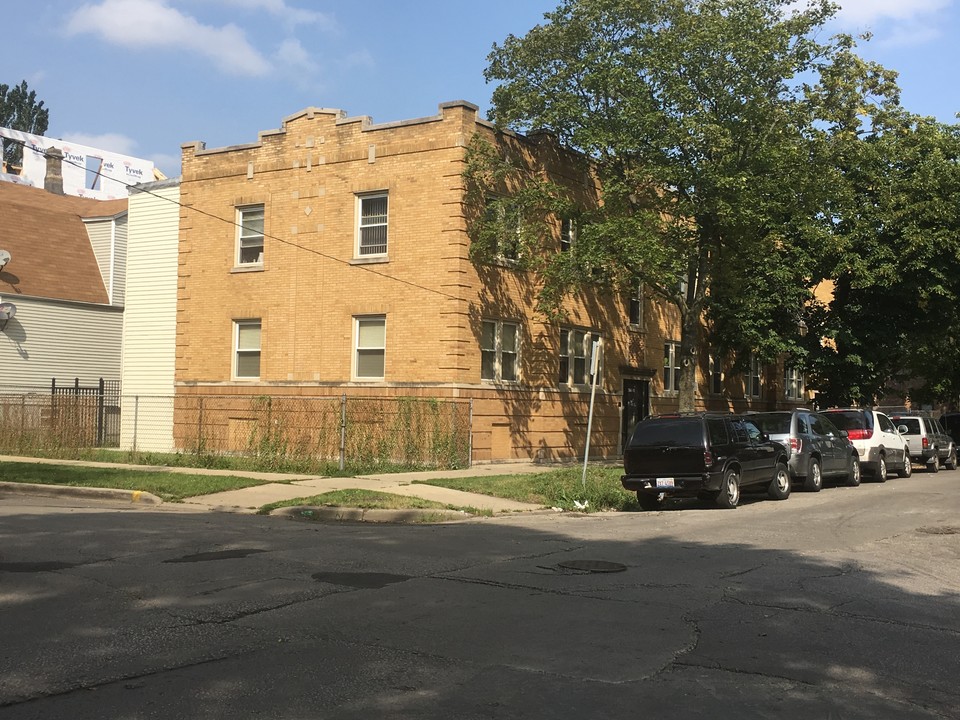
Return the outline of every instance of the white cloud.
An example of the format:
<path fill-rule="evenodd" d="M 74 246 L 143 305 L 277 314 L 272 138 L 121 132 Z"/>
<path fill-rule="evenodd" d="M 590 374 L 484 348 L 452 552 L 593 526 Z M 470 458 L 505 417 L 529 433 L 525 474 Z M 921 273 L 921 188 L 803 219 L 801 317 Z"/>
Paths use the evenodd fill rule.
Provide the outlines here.
<path fill-rule="evenodd" d="M 78 132 L 68 132 L 61 135 L 63 141 L 120 154 L 136 157 L 135 149 L 137 145 L 136 141 L 124 135 L 116 133 L 106 133 L 96 135 Z"/>
<path fill-rule="evenodd" d="M 837 18 L 842 22 L 860 25 L 886 20 L 906 21 L 915 20 L 939 11 L 951 5 L 952 0 L 837 0 L 841 8 Z"/>
<path fill-rule="evenodd" d="M 336 27 L 336 23 L 332 15 L 316 11 L 293 7 L 287 4 L 285 0 L 220 0 L 226 5 L 254 10 L 262 10 L 281 18 L 287 23 L 293 26 L 308 24 L 318 25 L 330 31 Z"/>
<path fill-rule="evenodd" d="M 189 50 L 211 58 L 221 70 L 232 74 L 258 76 L 266 74 L 270 69 L 270 64 L 247 40 L 243 31 L 233 24 L 216 27 L 202 24 L 192 17 L 172 8 L 163 0 L 104 0 L 100 4 L 84 5 L 69 18 L 66 29 L 69 34 L 92 33 L 113 44 L 137 48 L 180 48 Z"/>
<path fill-rule="evenodd" d="M 319 70 L 318 64 L 312 60 L 309 54 L 299 40 L 291 38 L 282 42 L 277 53 L 277 60 L 278 64 L 300 71 L 304 71 L 313 73 Z"/>

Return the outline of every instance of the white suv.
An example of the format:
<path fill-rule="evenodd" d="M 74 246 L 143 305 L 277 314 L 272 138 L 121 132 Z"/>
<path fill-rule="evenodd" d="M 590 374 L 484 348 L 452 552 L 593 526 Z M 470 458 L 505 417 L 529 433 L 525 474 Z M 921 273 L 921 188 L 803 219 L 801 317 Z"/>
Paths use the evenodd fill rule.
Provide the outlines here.
<path fill-rule="evenodd" d="M 887 415 L 871 408 L 836 408 L 822 411 L 836 426 L 847 433 L 847 437 L 858 451 L 863 472 L 879 482 L 884 482 L 889 471 L 895 471 L 899 477 L 909 477 L 912 473 L 912 467 L 909 446 Z"/>

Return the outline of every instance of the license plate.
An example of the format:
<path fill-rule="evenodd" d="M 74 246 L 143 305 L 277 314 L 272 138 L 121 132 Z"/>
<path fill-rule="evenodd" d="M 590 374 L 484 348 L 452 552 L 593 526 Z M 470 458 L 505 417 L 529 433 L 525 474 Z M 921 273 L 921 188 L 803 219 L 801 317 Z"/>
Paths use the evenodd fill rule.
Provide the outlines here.
<path fill-rule="evenodd" d="M 656 478 L 656 488 L 675 488 L 675 482 L 674 478 Z"/>

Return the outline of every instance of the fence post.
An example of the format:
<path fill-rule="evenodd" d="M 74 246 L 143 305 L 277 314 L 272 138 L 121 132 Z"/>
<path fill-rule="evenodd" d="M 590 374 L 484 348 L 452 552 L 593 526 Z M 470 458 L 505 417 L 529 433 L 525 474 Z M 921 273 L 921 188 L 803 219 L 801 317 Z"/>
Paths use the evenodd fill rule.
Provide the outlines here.
<path fill-rule="evenodd" d="M 471 398 L 469 404 L 469 415 L 467 432 L 468 434 L 468 442 L 467 465 L 468 468 L 472 467 L 472 439 L 473 411 L 473 398 Z"/>
<path fill-rule="evenodd" d="M 137 442 L 139 411 L 139 394 L 134 399 L 134 409 L 133 428 L 132 451 L 137 452 Z"/>
<path fill-rule="evenodd" d="M 341 412 L 340 435 L 339 460 L 339 470 L 342 471 L 345 469 L 345 452 L 346 430 L 346 394 L 342 394 L 341 399 Z"/>
<path fill-rule="evenodd" d="M 202 440 L 203 414 L 203 396 L 198 396 L 198 410 L 197 433 L 196 449 L 195 454 L 199 456 L 201 454 Z"/>
<path fill-rule="evenodd" d="M 105 392 L 105 383 L 102 377 L 99 380 L 97 406 L 97 447 L 102 448 L 104 444 L 105 426 L 104 428 L 105 418 L 105 410 L 104 406 Z"/>

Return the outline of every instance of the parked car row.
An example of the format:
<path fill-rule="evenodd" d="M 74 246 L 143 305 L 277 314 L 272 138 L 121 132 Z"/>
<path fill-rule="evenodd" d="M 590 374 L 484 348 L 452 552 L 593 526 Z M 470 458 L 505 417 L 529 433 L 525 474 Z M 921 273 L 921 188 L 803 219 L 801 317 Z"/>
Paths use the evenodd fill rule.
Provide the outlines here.
<path fill-rule="evenodd" d="M 698 497 L 730 509 L 739 505 L 741 490 L 765 490 L 771 499 L 786 500 L 793 487 L 819 492 L 826 477 L 850 486 L 860 485 L 863 475 L 884 483 L 891 471 L 902 477 L 910 477 L 915 462 L 924 464 L 935 473 L 942 464 L 951 470 L 957 467 L 956 445 L 935 419 L 921 413 L 897 413 L 893 418 L 873 408 L 835 408 L 819 412 L 801 408 L 791 410 L 741 414 L 709 413 L 653 415 L 638 423 L 624 451 L 623 488 L 636 492 L 641 508 L 655 511 L 670 497 Z"/>

